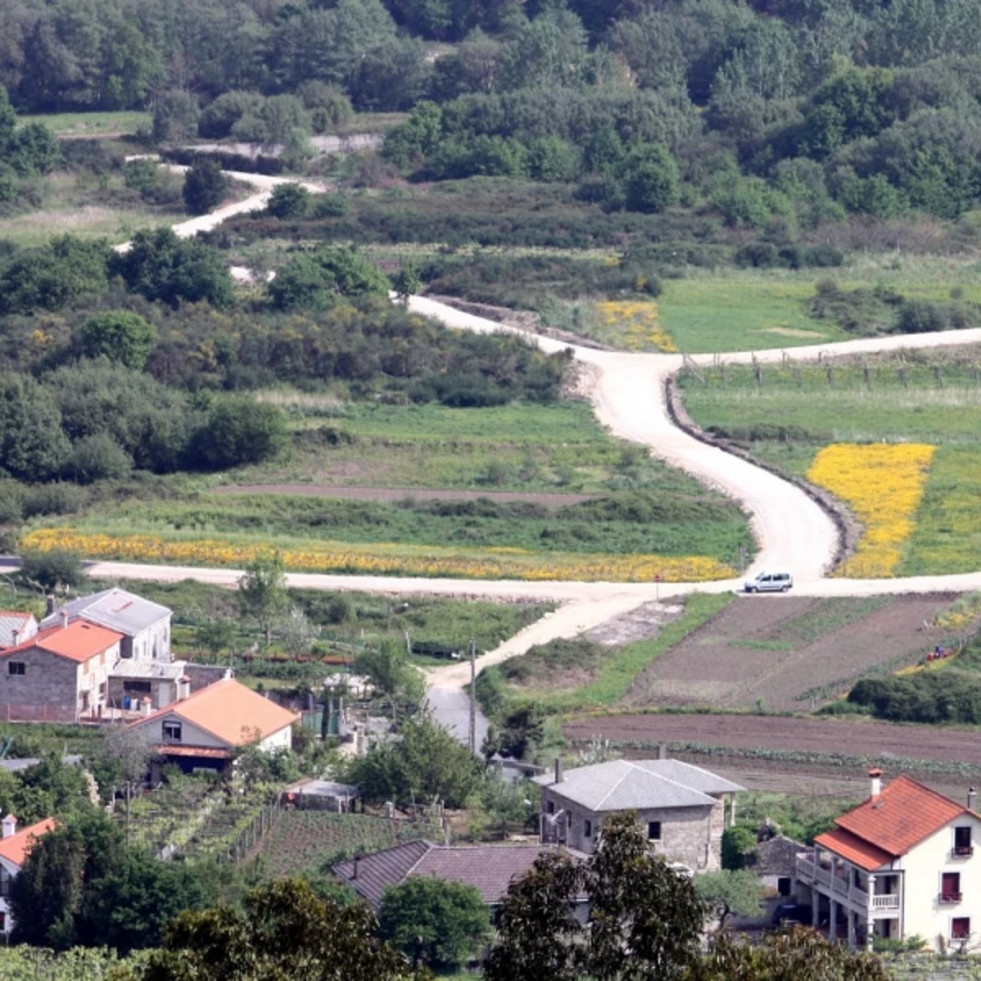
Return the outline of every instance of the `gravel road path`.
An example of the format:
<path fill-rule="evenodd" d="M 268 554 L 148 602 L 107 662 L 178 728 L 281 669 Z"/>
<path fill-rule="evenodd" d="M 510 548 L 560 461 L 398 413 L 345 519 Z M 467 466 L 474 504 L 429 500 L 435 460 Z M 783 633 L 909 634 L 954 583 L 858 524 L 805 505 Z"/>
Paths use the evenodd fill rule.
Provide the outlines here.
<path fill-rule="evenodd" d="M 862 581 L 823 578 L 838 548 L 838 530 L 828 515 L 800 488 L 679 430 L 669 417 L 664 395 L 664 380 L 682 367 L 681 355 L 622 354 L 571 345 L 575 358 L 593 367 L 590 395 L 598 418 L 613 434 L 649 447 L 655 456 L 724 491 L 747 510 L 760 547 L 753 571 L 763 568 L 789 569 L 795 576 L 795 595 L 871 595 L 875 593 L 981 589 L 981 572 L 967 575 L 920 577 L 914 579 Z M 481 658 L 478 667 L 498 662 L 553 638 L 570 637 L 656 597 L 660 588 L 653 584 L 484 582 L 453 580 L 290 574 L 289 584 L 308 588 L 368 590 L 388 594 L 424 593 L 508 600 L 536 598 L 556 600 L 564 605 Z M 969 344 L 981 342 L 981 329 L 910 335 L 791 348 L 795 359 L 818 358 L 825 355 Z M 240 573 L 235 570 L 165 567 L 99 562 L 89 567 L 92 575 L 173 581 L 185 578 L 234 586 Z M 273 187 L 290 179 L 243 173 L 229 175 L 258 189 L 254 196 L 174 227 L 180 236 L 189 236 L 215 227 L 231 216 L 264 208 Z M 412 311 L 439 319 L 448 326 L 481 333 L 524 332 L 423 297 L 411 297 L 408 304 Z M 469 666 L 455 663 L 429 671 L 429 688 L 456 691 L 469 679 Z M 739 581 L 664 585 L 660 591 L 674 595 L 692 591 L 715 592 L 739 589 Z M 784 348 L 767 351 L 726 353 L 726 362 L 778 362 L 786 355 Z M 551 338 L 533 336 L 541 348 L 552 353 L 571 346 Z M 716 356 L 703 354 L 692 359 L 701 364 L 711 364 Z"/>

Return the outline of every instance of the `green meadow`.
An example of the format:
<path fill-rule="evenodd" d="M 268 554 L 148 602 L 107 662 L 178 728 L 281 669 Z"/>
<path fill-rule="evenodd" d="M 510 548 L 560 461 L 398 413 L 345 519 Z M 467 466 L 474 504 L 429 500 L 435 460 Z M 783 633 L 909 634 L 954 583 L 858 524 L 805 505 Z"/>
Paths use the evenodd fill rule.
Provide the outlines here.
<path fill-rule="evenodd" d="M 905 556 L 896 576 L 976 571 L 981 540 L 981 434 L 977 424 L 981 407 L 981 374 L 969 351 L 965 353 L 947 351 L 878 359 L 867 363 L 854 359 L 810 365 L 788 363 L 763 367 L 761 380 L 751 366 L 716 367 L 703 372 L 704 382 L 690 376 L 681 377 L 686 407 L 699 425 L 747 449 L 751 454 L 784 471 L 803 478 L 820 448 L 833 443 L 918 442 L 937 447 L 911 534 L 905 545 Z"/>

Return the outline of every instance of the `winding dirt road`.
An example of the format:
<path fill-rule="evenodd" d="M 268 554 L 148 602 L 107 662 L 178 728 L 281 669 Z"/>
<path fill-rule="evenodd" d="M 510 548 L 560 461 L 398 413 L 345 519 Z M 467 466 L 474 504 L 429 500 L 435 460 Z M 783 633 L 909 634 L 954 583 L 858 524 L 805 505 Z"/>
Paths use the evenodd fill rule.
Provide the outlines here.
<path fill-rule="evenodd" d="M 797 486 L 681 431 L 670 418 L 665 401 L 665 379 L 682 368 L 682 356 L 622 353 L 572 346 L 575 358 L 592 368 L 590 394 L 598 419 L 615 435 L 648 447 L 655 456 L 729 495 L 747 511 L 760 548 L 752 571 L 767 568 L 790 570 L 795 576 L 795 593 L 818 596 L 981 589 L 981 573 L 867 581 L 824 578 L 839 547 L 837 527 L 823 509 Z M 478 668 L 501 661 L 551 639 L 574 636 L 655 598 L 694 591 L 717 592 L 739 589 L 741 582 L 649 584 L 485 581 L 295 574 L 286 577 L 292 586 L 334 590 L 351 589 L 396 595 L 423 593 L 472 598 L 554 600 L 560 608 L 479 659 Z M 822 355 L 961 345 L 981 342 L 981 328 L 937 334 L 906 335 L 791 348 L 795 359 L 815 359 Z M 100 562 L 89 566 L 94 576 L 170 581 L 187 578 L 233 586 L 241 573 L 235 570 L 169 567 Z M 411 297 L 410 310 L 437 319 L 451 327 L 482 333 L 509 331 L 529 337 L 550 353 L 571 347 L 552 338 L 540 337 L 467 313 L 425 297 Z M 230 175 L 257 188 L 256 195 L 175 227 L 181 237 L 212 229 L 230 216 L 264 208 L 273 187 L 289 179 L 239 173 Z M 429 671 L 429 687 L 460 700 L 460 687 L 469 681 L 469 665 L 456 663 Z M 779 362 L 786 354 L 785 348 L 766 351 L 725 353 L 727 362 Z M 712 364 L 714 355 L 694 357 L 698 364 Z M 237 278 L 248 278 L 248 271 L 235 270 Z"/>

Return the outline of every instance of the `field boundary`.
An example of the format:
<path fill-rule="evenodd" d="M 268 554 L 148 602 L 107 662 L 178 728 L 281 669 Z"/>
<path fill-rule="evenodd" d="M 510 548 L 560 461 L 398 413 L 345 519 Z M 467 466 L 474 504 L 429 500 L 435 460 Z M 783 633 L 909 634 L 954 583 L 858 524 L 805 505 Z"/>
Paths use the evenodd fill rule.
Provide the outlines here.
<path fill-rule="evenodd" d="M 830 517 L 838 532 L 838 544 L 830 566 L 832 570 L 854 554 L 863 529 L 852 513 L 830 493 L 800 478 L 759 459 L 730 440 L 715 436 L 698 426 L 688 413 L 674 373 L 664 379 L 664 399 L 668 415 L 674 425 L 693 438 L 739 458 L 782 479 L 795 486 L 813 500 Z"/>

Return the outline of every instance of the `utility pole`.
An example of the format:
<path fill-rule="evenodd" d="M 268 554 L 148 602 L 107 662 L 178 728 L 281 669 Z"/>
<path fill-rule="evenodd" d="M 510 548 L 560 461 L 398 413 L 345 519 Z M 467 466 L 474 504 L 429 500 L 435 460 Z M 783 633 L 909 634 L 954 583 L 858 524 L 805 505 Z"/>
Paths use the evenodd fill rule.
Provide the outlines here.
<path fill-rule="evenodd" d="M 470 685 L 469 730 L 469 747 L 472 754 L 476 756 L 476 702 L 475 681 L 476 677 L 475 662 L 475 641 L 471 638 L 470 647 L 470 672 L 471 676 Z"/>

